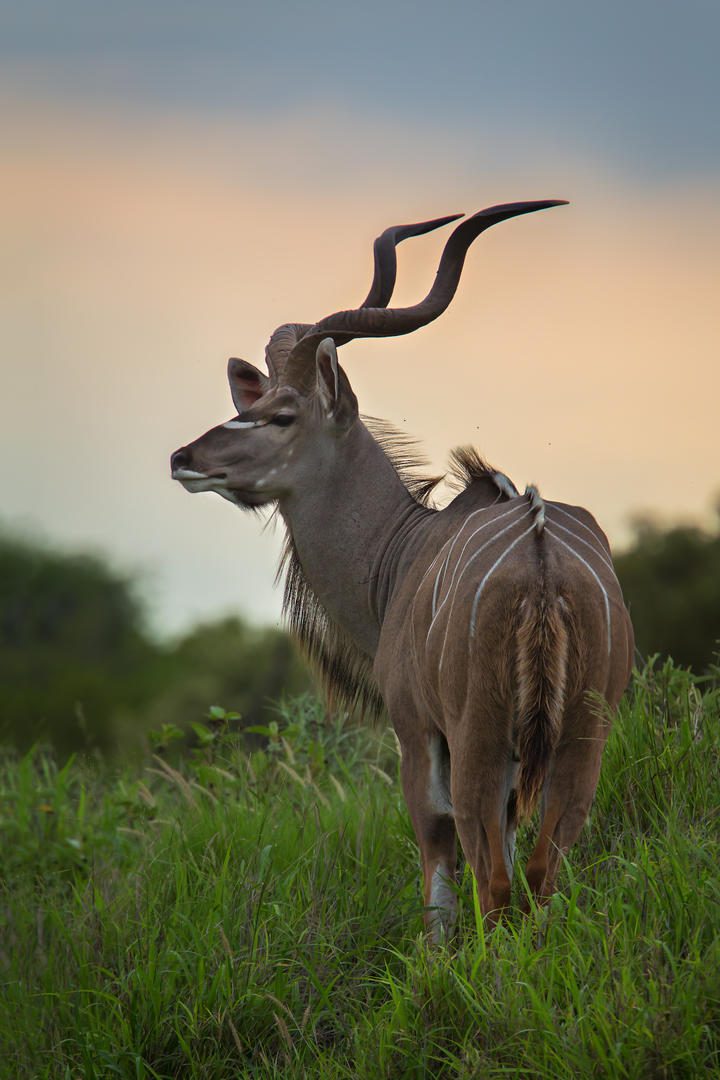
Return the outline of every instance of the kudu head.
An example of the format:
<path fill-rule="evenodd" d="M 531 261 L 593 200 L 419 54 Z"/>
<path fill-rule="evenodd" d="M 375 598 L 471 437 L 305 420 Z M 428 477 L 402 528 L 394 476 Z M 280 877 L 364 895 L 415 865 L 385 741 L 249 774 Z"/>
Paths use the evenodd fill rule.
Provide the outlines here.
<path fill-rule="evenodd" d="M 368 296 L 359 308 L 338 312 L 312 324 L 283 324 L 273 334 L 266 349 L 267 376 L 247 361 L 232 358 L 228 364 L 228 378 L 237 416 L 176 451 L 171 458 L 172 475 L 189 491 L 214 491 L 241 507 L 257 507 L 318 485 L 338 443 L 358 418 L 357 400 L 337 358 L 337 347 L 359 337 L 383 337 L 407 334 L 431 322 L 446 309 L 456 292 L 469 244 L 487 228 L 505 219 L 565 203 L 562 199 L 498 205 L 481 211 L 458 225 L 444 247 L 433 287 L 421 303 L 406 308 L 388 308 L 396 280 L 396 244 L 409 237 L 423 234 L 457 219 L 459 215 L 387 229 L 374 243 L 375 273 Z"/>

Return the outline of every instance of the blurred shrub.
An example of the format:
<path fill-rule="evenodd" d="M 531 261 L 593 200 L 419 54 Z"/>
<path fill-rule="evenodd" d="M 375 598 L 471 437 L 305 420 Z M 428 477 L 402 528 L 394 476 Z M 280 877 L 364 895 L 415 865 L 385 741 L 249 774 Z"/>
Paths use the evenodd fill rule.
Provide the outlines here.
<path fill-rule="evenodd" d="M 91 555 L 61 553 L 24 539 L 4 536 L 0 538 L 0 738 L 24 748 L 39 740 L 51 742 L 61 752 L 81 747 L 108 750 L 116 744 L 119 735 L 113 720 L 119 705 L 131 710 L 146 702 L 160 683 L 163 655 L 145 633 L 141 606 L 128 579 L 110 569 L 100 558 Z"/>
<path fill-rule="evenodd" d="M 178 641 L 168 654 L 170 668 L 162 689 L 143 712 L 143 724 L 155 730 L 171 723 L 183 728 L 205 718 L 209 704 L 215 703 L 240 714 L 239 727 L 255 726 L 265 718 L 271 702 L 285 694 L 296 695 L 307 691 L 311 684 L 308 671 L 287 634 L 279 629 L 251 627 L 238 618 L 226 618 L 221 620 L 199 625 Z"/>
<path fill-rule="evenodd" d="M 615 564 L 635 629 L 637 647 L 645 658 L 656 653 L 671 657 L 679 665 L 690 666 L 699 674 L 710 665 L 719 648 L 720 632 L 720 530 L 713 533 L 693 526 L 680 526 L 664 529 L 650 521 L 637 521 L 635 539 L 630 548 L 615 558 Z"/>
<path fill-rule="evenodd" d="M 130 750 L 142 744 L 146 730 L 172 723 L 186 730 L 205 717 L 210 702 L 242 713 L 241 726 L 261 723 L 269 699 L 308 690 L 311 680 L 287 635 L 279 630 L 247 627 L 240 619 L 227 619 L 199 626 L 175 643 L 159 644 L 146 630 L 143 608 L 130 579 L 112 569 L 99 556 L 62 553 L 26 538 L 0 536 L 0 740 L 24 750 L 36 742 L 49 743 L 62 754 L 78 750 L 108 753 Z"/>

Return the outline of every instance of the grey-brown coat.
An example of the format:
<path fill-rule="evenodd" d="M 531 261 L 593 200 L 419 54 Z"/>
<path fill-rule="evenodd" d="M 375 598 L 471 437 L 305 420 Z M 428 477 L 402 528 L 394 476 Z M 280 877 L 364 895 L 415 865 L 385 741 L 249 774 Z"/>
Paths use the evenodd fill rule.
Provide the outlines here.
<path fill-rule="evenodd" d="M 311 324 L 286 324 L 274 332 L 266 353 L 268 376 L 245 361 L 231 360 L 227 371 L 238 415 L 172 455 L 172 474 L 189 490 L 213 490 L 241 507 L 277 504 L 287 527 L 285 608 L 291 625 L 336 695 L 375 711 L 385 705 L 400 741 L 402 785 L 422 855 L 427 923 L 435 938 L 450 929 L 455 916 L 456 837 L 477 879 L 483 912 L 493 922 L 509 902 L 517 821 L 542 801 L 538 839 L 525 872 L 534 895 L 541 899 L 553 891 L 560 855 L 570 849 L 585 821 L 596 786 L 609 715 L 624 691 L 632 665 L 633 635 L 604 534 L 587 510 L 545 501 L 533 486 L 520 495 L 505 475 L 487 467 L 471 449 L 456 452 L 454 465 L 464 489 L 443 511 L 426 506 L 427 490 L 407 483 L 397 444 L 361 420 L 351 386 L 337 359 L 336 347 L 356 337 L 407 333 L 437 317 L 453 299 L 469 244 L 487 227 L 512 216 L 558 204 L 554 201 L 489 207 L 458 225 L 445 247 L 434 286 L 424 301 L 410 308 L 388 309 L 395 281 L 395 244 L 455 218 L 387 229 L 375 244 L 375 276 L 365 304 Z"/>

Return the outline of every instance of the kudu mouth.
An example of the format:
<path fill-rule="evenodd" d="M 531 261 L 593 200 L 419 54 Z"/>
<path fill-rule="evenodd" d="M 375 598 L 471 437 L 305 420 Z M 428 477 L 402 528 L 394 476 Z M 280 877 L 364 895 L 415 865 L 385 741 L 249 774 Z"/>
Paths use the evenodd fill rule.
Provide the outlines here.
<path fill-rule="evenodd" d="M 190 467 L 192 462 L 191 454 L 186 447 L 182 447 L 171 455 L 170 463 L 171 467 L 171 478 L 179 482 L 186 490 L 193 492 L 211 490 L 226 486 L 227 474 L 225 470 L 215 469 L 208 471 L 203 471 Z"/>
<path fill-rule="evenodd" d="M 176 480 L 189 492 L 193 493 L 205 491 L 219 491 L 226 487 L 227 473 L 217 473 L 207 474 L 187 469 L 179 469 L 172 472 L 172 479 Z"/>
<path fill-rule="evenodd" d="M 184 463 L 187 459 L 187 451 L 183 448 L 171 455 L 171 479 L 179 482 L 184 489 L 190 493 L 212 492 L 221 496 L 236 506 L 255 509 L 267 502 L 267 494 L 263 492 L 230 487 L 228 483 L 228 474 L 226 470 L 215 469 L 205 472 L 190 468 Z"/>
<path fill-rule="evenodd" d="M 185 468 L 177 468 L 172 470 L 171 475 L 172 480 L 185 481 L 208 479 L 208 474 Z"/>

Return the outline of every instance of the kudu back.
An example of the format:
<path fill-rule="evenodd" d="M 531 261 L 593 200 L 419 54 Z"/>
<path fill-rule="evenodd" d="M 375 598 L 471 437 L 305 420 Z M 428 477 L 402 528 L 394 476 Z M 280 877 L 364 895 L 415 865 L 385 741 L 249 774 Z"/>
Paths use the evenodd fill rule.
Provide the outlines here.
<path fill-rule="evenodd" d="M 427 505 L 428 490 L 406 480 L 400 460 L 404 452 L 385 431 L 362 421 L 348 378 L 338 363 L 337 347 L 355 338 L 407 334 L 440 316 L 453 298 L 469 246 L 487 227 L 512 217 L 562 204 L 554 200 L 501 205 L 484 210 L 457 225 L 445 246 L 432 289 L 421 303 L 405 308 L 389 308 L 395 281 L 397 243 L 454 221 L 460 215 L 388 229 L 374 242 L 375 273 L 367 298 L 359 308 L 335 313 L 313 324 L 284 324 L 273 333 L 266 350 L 267 375 L 244 360 L 230 359 L 227 373 L 237 415 L 171 455 L 172 475 L 189 491 L 214 491 L 242 508 L 277 504 L 287 529 L 285 609 L 289 624 L 320 671 L 332 696 L 375 712 L 386 708 L 400 742 L 402 785 L 422 857 L 427 926 L 435 939 L 449 932 L 455 920 L 457 837 L 476 878 L 483 914 L 493 924 L 510 901 L 516 825 L 540 804 L 539 833 L 525 875 L 538 901 L 553 893 L 560 856 L 570 849 L 585 822 L 596 787 L 610 717 L 628 683 L 634 647 L 633 634 L 604 533 L 586 509 L 544 500 L 534 486 L 522 493 L 468 447 L 454 452 L 453 470 L 463 489 L 442 511 Z"/>

